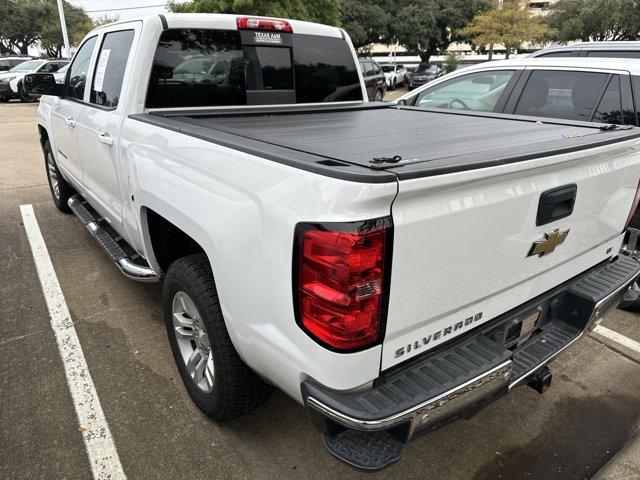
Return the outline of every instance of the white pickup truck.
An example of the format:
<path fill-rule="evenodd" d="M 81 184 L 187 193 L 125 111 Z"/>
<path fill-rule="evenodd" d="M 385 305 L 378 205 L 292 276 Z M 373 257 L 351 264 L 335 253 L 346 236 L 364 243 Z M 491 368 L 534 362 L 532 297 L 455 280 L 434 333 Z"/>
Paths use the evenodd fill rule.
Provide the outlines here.
<path fill-rule="evenodd" d="M 75 213 L 127 277 L 143 281 L 162 280 L 166 328 L 178 369 L 193 401 L 214 420 L 229 420 L 262 404 L 273 385 L 308 407 L 330 453 L 361 469 L 381 469 L 400 459 L 408 439 L 475 410 L 517 386 L 529 384 L 542 392 L 550 383 L 549 361 L 592 329 L 639 275 L 639 263 L 619 253 L 628 220 L 637 207 L 640 172 L 640 129 L 599 124 L 367 103 L 355 52 L 343 29 L 296 21 L 243 16 L 186 14 L 147 17 L 103 26 L 89 33 L 74 57 L 63 86 L 46 74 L 27 75 L 24 86 L 32 94 L 43 94 L 36 116 L 53 198 L 58 209 Z"/>

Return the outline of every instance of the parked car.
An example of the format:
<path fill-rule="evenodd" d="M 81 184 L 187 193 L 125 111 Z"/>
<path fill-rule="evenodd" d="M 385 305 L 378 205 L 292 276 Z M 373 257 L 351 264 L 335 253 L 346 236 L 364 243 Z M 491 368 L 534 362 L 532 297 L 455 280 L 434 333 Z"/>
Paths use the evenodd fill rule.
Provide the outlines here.
<path fill-rule="evenodd" d="M 9 56 L 7 57 L 0 57 L 0 72 L 4 72 L 9 70 L 14 67 L 23 62 L 30 60 L 30 57 Z"/>
<path fill-rule="evenodd" d="M 386 93 L 387 87 L 385 76 L 381 67 L 376 61 L 368 59 L 361 59 L 359 62 L 360 69 L 362 74 L 369 101 L 382 101 Z"/>
<path fill-rule="evenodd" d="M 529 384 L 542 394 L 552 381 L 548 363 L 596 326 L 640 273 L 640 262 L 618 255 L 627 221 L 640 199 L 640 131 L 565 120 L 539 123 L 535 118 L 478 112 L 431 111 L 389 104 L 368 104 L 350 37 L 339 28 L 289 20 L 223 15 L 154 15 L 93 29 L 80 45 L 62 86 L 48 73 L 25 76 L 26 93 L 43 94 L 36 114 L 53 203 L 62 211 L 75 213 L 122 272 L 139 281 L 162 281 L 162 302 L 169 343 L 185 388 L 197 406 L 214 420 L 228 420 L 259 407 L 274 385 L 309 409 L 330 453 L 350 465 L 367 470 L 383 468 L 399 460 L 410 438 L 473 411 L 519 386 Z M 210 74 L 215 83 L 174 71 L 188 59 L 202 56 L 225 63 L 225 70 Z M 534 415 L 523 406 L 520 415 Z"/>
<path fill-rule="evenodd" d="M 627 58 L 640 59 L 640 41 L 605 41 L 601 42 L 585 42 L 569 45 L 562 45 L 552 46 L 542 50 L 532 53 L 528 58 L 539 57 L 596 57 L 619 58 Z"/>
<path fill-rule="evenodd" d="M 427 83 L 432 81 L 441 76 L 444 72 L 442 68 L 434 64 L 428 65 L 422 65 L 417 68 L 414 72 L 409 75 L 408 83 L 408 87 L 409 91 L 417 88 Z"/>
<path fill-rule="evenodd" d="M 640 107 L 640 62 L 626 59 L 544 58 L 527 58 L 483 63 L 453 72 L 422 88 L 402 97 L 398 101 L 405 104 L 422 108 L 439 108 L 504 113 L 545 118 L 624 125 L 639 125 Z"/>
<path fill-rule="evenodd" d="M 26 74 L 31 73 L 52 73 L 56 72 L 63 66 L 69 63 L 68 60 L 30 60 L 19 63 L 6 72 L 0 73 L 0 101 L 7 101 L 13 98 L 19 98 L 24 102 L 34 102 L 36 98 L 25 93 L 23 86 L 23 79 Z"/>
<path fill-rule="evenodd" d="M 407 69 L 403 65 L 395 64 L 382 64 L 381 68 L 385 76 L 386 83 L 387 89 L 394 89 L 399 86 L 404 86 L 407 82 Z"/>

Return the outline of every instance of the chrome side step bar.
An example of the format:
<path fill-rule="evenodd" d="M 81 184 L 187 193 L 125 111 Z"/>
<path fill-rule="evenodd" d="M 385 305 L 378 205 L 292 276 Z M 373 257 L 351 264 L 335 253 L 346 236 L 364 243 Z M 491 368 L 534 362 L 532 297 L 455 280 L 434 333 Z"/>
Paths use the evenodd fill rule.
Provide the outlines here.
<path fill-rule="evenodd" d="M 133 280 L 143 282 L 155 282 L 159 281 L 159 277 L 146 263 L 142 264 L 136 263 L 133 260 L 121 247 L 117 242 L 125 240 L 115 240 L 106 229 L 99 225 L 101 218 L 96 218 L 90 210 L 86 201 L 77 193 L 69 199 L 67 203 L 72 211 L 83 223 L 89 232 L 120 270 L 123 275 Z"/>

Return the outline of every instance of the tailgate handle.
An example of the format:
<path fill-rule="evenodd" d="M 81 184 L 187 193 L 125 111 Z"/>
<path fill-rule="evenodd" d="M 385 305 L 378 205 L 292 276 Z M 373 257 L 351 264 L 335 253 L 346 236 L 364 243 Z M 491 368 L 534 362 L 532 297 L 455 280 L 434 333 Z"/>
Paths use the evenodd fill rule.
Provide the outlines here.
<path fill-rule="evenodd" d="M 577 189 L 577 185 L 573 184 L 556 188 L 542 193 L 540 199 L 537 213 L 536 224 L 538 226 L 546 224 L 568 216 L 572 214 L 574 207 Z"/>

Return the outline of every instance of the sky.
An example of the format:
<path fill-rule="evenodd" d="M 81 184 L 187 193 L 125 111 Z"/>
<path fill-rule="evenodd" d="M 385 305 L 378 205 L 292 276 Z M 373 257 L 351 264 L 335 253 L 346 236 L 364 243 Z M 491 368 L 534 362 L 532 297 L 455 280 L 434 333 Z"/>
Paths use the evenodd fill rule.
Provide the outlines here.
<path fill-rule="evenodd" d="M 169 0 L 66 0 L 72 4 L 84 8 L 91 17 L 95 18 L 107 15 L 111 17 L 117 16 L 121 20 L 133 17 L 150 14 L 167 12 L 166 6 Z"/>

